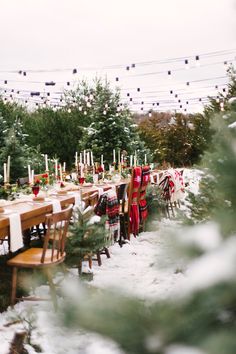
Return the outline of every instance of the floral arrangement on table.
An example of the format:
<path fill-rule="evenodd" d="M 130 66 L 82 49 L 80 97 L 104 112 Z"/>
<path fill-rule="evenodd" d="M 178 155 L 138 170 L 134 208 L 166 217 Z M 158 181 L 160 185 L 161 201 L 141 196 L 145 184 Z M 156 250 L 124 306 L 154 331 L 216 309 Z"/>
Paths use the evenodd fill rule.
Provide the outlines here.
<path fill-rule="evenodd" d="M 34 185 L 37 186 L 44 186 L 48 185 L 49 177 L 47 173 L 43 174 L 38 178 L 35 180 Z"/>

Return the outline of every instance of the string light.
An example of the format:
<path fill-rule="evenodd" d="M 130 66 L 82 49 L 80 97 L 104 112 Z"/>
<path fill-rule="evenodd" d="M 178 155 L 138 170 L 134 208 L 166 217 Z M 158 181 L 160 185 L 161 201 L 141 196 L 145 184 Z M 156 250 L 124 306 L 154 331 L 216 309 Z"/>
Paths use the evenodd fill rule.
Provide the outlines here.
<path fill-rule="evenodd" d="M 45 86 L 54 86 L 57 84 L 55 82 L 51 81 L 49 82 L 45 82 Z"/>
<path fill-rule="evenodd" d="M 72 72 L 72 74 L 76 74 L 77 73 L 77 69 L 75 67 Z"/>
<path fill-rule="evenodd" d="M 189 63 L 187 59 L 185 59 L 185 68 L 188 69 L 189 69 Z"/>
<path fill-rule="evenodd" d="M 197 55 L 195 56 L 196 66 L 199 66 L 200 64 L 200 60 L 199 55 Z"/>

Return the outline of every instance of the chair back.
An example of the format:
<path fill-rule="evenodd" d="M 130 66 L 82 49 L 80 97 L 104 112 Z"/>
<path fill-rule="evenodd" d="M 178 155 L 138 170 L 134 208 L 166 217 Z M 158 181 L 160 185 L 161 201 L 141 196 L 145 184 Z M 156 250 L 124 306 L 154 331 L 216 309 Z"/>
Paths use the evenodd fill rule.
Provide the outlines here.
<path fill-rule="evenodd" d="M 141 182 L 142 171 L 141 167 L 138 166 L 133 168 L 129 190 L 128 205 L 128 239 L 130 238 L 130 234 L 131 232 L 135 235 L 139 234 L 138 233 L 139 227 L 139 206 L 138 206 L 140 190 Z"/>
<path fill-rule="evenodd" d="M 71 219 L 73 206 L 71 204 L 69 207 L 61 211 L 46 215 L 46 220 L 45 225 L 46 223 L 47 231 L 44 240 L 43 250 L 41 259 L 41 263 L 44 263 L 46 254 L 48 259 L 48 255 L 50 252 L 50 259 L 52 263 L 64 257 L 65 253 L 64 254 L 66 237 L 70 220 Z M 50 244 L 50 249 L 49 247 Z"/>
<path fill-rule="evenodd" d="M 150 181 L 150 168 L 149 166 L 146 166 L 142 167 L 142 176 L 140 189 L 139 198 L 140 219 L 141 223 L 142 222 L 147 218 L 148 214 L 147 204 L 146 199 L 146 193 L 147 187 Z"/>
<path fill-rule="evenodd" d="M 19 187 L 20 185 L 20 187 L 25 185 L 29 183 L 29 178 L 27 177 L 20 177 L 22 178 L 18 178 L 17 183 Z"/>
<path fill-rule="evenodd" d="M 121 211 L 123 214 L 125 210 L 125 206 L 126 198 L 127 194 L 128 184 L 124 183 L 117 186 L 117 198 L 119 203 L 120 203 L 121 207 Z"/>

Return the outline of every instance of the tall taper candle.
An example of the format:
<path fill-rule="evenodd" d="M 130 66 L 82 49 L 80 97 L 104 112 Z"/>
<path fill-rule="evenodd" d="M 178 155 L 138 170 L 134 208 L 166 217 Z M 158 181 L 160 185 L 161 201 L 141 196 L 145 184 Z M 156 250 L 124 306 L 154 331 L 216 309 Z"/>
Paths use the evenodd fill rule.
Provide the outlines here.
<path fill-rule="evenodd" d="M 90 153 L 88 150 L 87 155 L 87 165 L 90 166 Z"/>
<path fill-rule="evenodd" d="M 133 163 L 133 155 L 130 155 L 130 167 L 132 167 Z"/>
<path fill-rule="evenodd" d="M 45 170 L 48 171 L 49 171 L 48 166 L 48 156 L 49 155 L 45 154 Z"/>
<path fill-rule="evenodd" d="M 29 164 L 28 167 L 28 183 L 31 184 L 32 183 L 31 178 L 31 169 Z"/>
<path fill-rule="evenodd" d="M 114 148 L 113 151 L 113 163 L 116 163 L 116 153 Z"/>
<path fill-rule="evenodd" d="M 77 168 L 78 162 L 78 153 L 76 150 L 75 157 L 75 168 Z"/>
<path fill-rule="evenodd" d="M 62 173 L 62 166 L 60 163 L 59 165 L 60 179 L 61 182 L 63 180 Z"/>
<path fill-rule="evenodd" d="M 66 172 L 66 162 L 64 162 L 63 165 L 63 172 Z"/>
<path fill-rule="evenodd" d="M 4 166 L 4 183 L 7 183 L 7 163 L 4 163 L 3 168 Z"/>
<path fill-rule="evenodd" d="M 7 182 L 10 183 L 10 156 L 8 156 L 7 167 Z"/>
<path fill-rule="evenodd" d="M 58 161 L 59 160 L 55 159 L 55 176 L 57 180 L 58 174 Z"/>

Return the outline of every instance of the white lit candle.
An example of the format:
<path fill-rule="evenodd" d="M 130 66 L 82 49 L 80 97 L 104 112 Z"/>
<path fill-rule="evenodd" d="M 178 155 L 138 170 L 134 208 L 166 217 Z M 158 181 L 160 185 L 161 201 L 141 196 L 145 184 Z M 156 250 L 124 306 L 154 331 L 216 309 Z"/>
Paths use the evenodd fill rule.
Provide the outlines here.
<path fill-rule="evenodd" d="M 45 170 L 48 171 L 49 171 L 48 166 L 48 156 L 49 155 L 45 154 Z"/>
<path fill-rule="evenodd" d="M 78 161 L 78 153 L 76 150 L 75 157 L 75 166 L 77 169 Z"/>
<path fill-rule="evenodd" d="M 10 156 L 8 156 L 7 167 L 7 182 L 10 183 Z"/>
<path fill-rule="evenodd" d="M 133 163 L 133 155 L 130 155 L 130 167 L 132 167 Z"/>
<path fill-rule="evenodd" d="M 90 153 L 88 150 L 87 155 L 87 165 L 90 166 Z"/>
<path fill-rule="evenodd" d="M 34 170 L 32 170 L 31 173 L 31 183 L 34 184 Z"/>
<path fill-rule="evenodd" d="M 31 178 L 31 169 L 29 164 L 28 167 L 28 183 L 31 184 L 32 183 Z"/>
<path fill-rule="evenodd" d="M 120 164 L 120 150 L 118 150 L 118 164 Z"/>
<path fill-rule="evenodd" d="M 113 163 L 116 163 L 116 156 L 115 149 L 113 149 Z"/>
<path fill-rule="evenodd" d="M 136 155 L 134 155 L 134 167 L 136 167 L 137 161 Z"/>
<path fill-rule="evenodd" d="M 145 166 L 147 163 L 147 155 L 145 153 L 144 162 Z"/>
<path fill-rule="evenodd" d="M 55 159 L 55 176 L 57 179 L 58 175 L 58 161 L 59 160 Z"/>
<path fill-rule="evenodd" d="M 101 155 L 101 166 L 103 166 L 103 155 Z"/>
<path fill-rule="evenodd" d="M 93 156 L 93 152 L 91 150 L 91 164 L 93 167 L 94 163 Z"/>
<path fill-rule="evenodd" d="M 64 162 L 63 165 L 63 172 L 66 172 L 66 162 Z"/>
<path fill-rule="evenodd" d="M 84 177 L 84 164 L 82 163 L 80 163 L 80 177 L 84 178 L 82 177 Z"/>
<path fill-rule="evenodd" d="M 8 182 L 7 181 L 7 165 L 5 162 L 3 166 L 4 168 L 4 183 Z"/>
<path fill-rule="evenodd" d="M 63 165 L 59 164 L 60 177 L 60 181 L 62 181 L 63 180 L 62 175 L 62 166 Z"/>
<path fill-rule="evenodd" d="M 84 155 L 84 165 L 86 165 L 86 151 L 85 149 L 83 153 Z"/>

